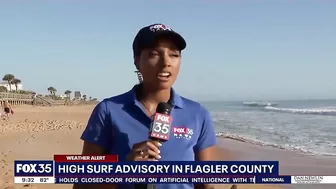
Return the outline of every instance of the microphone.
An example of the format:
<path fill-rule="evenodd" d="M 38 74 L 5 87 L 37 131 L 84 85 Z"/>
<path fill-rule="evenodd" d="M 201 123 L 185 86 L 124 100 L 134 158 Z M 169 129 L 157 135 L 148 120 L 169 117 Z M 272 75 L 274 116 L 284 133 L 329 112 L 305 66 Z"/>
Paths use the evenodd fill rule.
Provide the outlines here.
<path fill-rule="evenodd" d="M 153 122 L 152 120 L 151 127 L 149 133 L 149 137 L 153 140 L 159 141 L 160 142 L 164 142 L 169 140 L 170 129 L 172 122 L 172 118 L 170 115 L 172 107 L 170 104 L 161 102 L 162 103 L 159 103 L 157 107 L 156 112 L 153 117 Z"/>
<path fill-rule="evenodd" d="M 166 103 L 162 102 L 158 104 L 156 111 L 156 113 L 154 114 L 152 122 L 150 126 L 149 137 L 150 139 L 155 140 L 159 142 L 165 142 L 169 140 L 170 129 L 171 127 L 172 122 L 172 118 L 170 115 L 172 107 L 169 103 Z M 153 184 L 136 184 L 134 189 L 155 189 L 155 185 Z M 149 157 L 152 158 L 154 157 Z"/>

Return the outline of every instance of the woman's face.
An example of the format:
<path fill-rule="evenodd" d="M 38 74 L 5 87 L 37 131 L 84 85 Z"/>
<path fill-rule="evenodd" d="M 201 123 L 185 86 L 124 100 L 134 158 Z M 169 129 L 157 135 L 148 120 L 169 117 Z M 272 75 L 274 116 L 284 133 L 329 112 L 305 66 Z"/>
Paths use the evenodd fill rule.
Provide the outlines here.
<path fill-rule="evenodd" d="M 172 86 L 176 79 L 179 72 L 181 59 L 181 53 L 172 41 L 167 39 L 159 39 L 155 45 L 155 47 L 142 50 L 140 56 L 135 58 L 135 63 L 137 68 L 141 73 L 143 77 L 143 83 L 152 87 L 157 90 L 168 89 Z"/>

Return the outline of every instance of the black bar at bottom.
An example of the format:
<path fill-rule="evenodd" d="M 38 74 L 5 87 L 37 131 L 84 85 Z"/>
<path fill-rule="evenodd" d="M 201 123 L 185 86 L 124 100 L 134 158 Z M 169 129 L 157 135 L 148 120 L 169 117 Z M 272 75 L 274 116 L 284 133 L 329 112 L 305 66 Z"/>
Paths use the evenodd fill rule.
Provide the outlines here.
<path fill-rule="evenodd" d="M 147 189 L 147 184 L 135 184 L 134 189 Z"/>

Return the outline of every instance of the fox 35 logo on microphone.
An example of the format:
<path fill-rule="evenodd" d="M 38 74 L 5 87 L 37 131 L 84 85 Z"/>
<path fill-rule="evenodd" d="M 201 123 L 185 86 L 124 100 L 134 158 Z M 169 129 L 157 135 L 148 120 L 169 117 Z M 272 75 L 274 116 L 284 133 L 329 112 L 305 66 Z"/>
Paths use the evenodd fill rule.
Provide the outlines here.
<path fill-rule="evenodd" d="M 53 161 L 15 161 L 14 164 L 14 176 L 53 176 L 54 165 Z"/>
<path fill-rule="evenodd" d="M 171 116 L 163 114 L 156 113 L 153 120 L 150 131 L 150 135 L 153 139 L 154 138 L 162 140 L 168 140 L 169 138 L 171 123 Z"/>

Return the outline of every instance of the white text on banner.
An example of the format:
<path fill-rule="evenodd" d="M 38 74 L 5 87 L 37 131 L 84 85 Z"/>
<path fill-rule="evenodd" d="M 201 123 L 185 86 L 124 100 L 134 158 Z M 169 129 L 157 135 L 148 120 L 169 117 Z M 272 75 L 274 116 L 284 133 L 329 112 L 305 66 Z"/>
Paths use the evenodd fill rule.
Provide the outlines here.
<path fill-rule="evenodd" d="M 54 177 L 14 177 L 14 183 L 21 184 L 25 184 L 23 183 L 30 184 L 36 184 L 51 183 L 55 183 L 55 181 Z"/>
<path fill-rule="evenodd" d="M 336 176 L 291 176 L 291 183 L 294 184 L 336 184 Z"/>

